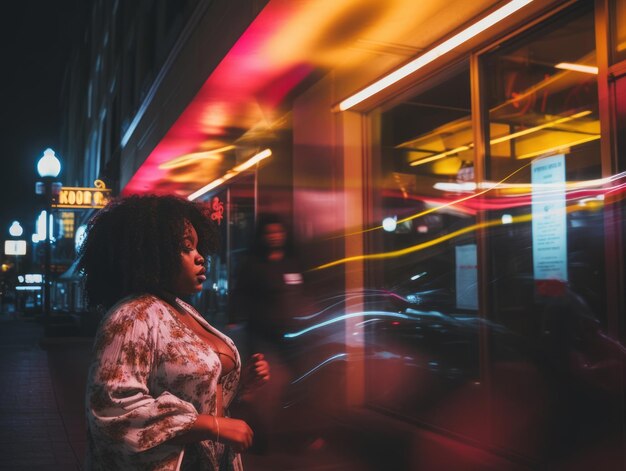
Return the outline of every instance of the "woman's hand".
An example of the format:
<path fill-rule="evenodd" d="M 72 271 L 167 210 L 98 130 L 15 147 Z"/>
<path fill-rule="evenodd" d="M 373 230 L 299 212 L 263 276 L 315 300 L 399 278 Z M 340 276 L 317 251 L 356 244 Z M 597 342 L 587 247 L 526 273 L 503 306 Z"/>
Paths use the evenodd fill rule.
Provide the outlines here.
<path fill-rule="evenodd" d="M 268 362 L 264 359 L 264 355 L 260 353 L 252 354 L 250 361 L 243 371 L 242 374 L 242 388 L 245 393 L 247 393 L 267 383 L 270 379 L 270 368 Z"/>
<path fill-rule="evenodd" d="M 253 432 L 246 422 L 242 420 L 224 417 L 215 417 L 216 429 L 215 440 L 231 446 L 236 453 L 239 453 L 245 451 L 252 444 Z"/>
<path fill-rule="evenodd" d="M 235 452 L 241 452 L 248 448 L 252 443 L 253 433 L 251 429 L 245 421 L 226 417 L 222 417 L 206 414 L 199 414 L 192 425 L 186 432 L 171 439 L 171 444 L 181 445 L 185 445 L 189 443 L 195 443 L 206 440 L 224 443 L 231 446 Z"/>

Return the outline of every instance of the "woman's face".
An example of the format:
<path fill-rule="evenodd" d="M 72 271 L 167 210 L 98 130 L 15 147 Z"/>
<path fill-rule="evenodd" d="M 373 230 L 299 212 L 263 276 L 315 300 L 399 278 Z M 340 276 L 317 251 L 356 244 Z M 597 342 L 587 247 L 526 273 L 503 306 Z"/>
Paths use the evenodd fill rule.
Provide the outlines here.
<path fill-rule="evenodd" d="M 280 249 L 285 246 L 286 238 L 286 232 L 282 224 L 278 223 L 270 223 L 265 226 L 263 230 L 263 238 L 266 246 L 270 249 Z"/>
<path fill-rule="evenodd" d="M 185 220 L 185 227 L 183 243 L 183 249 L 181 253 L 181 268 L 174 280 L 174 285 L 172 291 L 177 295 L 188 295 L 193 294 L 202 290 L 202 284 L 206 279 L 204 259 L 197 251 L 198 236 L 196 231 L 192 224 Z"/>

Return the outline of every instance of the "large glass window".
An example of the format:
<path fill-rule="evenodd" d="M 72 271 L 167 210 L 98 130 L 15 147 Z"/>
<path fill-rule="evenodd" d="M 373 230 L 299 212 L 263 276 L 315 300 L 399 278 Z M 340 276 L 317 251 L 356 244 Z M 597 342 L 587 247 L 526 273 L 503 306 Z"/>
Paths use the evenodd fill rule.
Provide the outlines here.
<path fill-rule="evenodd" d="M 620 386 L 611 380 L 619 370 L 618 345 L 607 336 L 604 251 L 604 197 L 609 181 L 601 179 L 600 138 L 593 5 L 591 1 L 561 14 L 531 31 L 505 43 L 482 58 L 483 105 L 489 122 L 485 125 L 487 149 L 486 181 L 479 182 L 485 190 L 489 228 L 489 266 L 490 320 L 500 329 L 491 331 L 490 344 L 492 385 L 493 435 L 496 444 L 536 458 L 572 453 L 578 446 L 596 441 L 595 430 L 616 415 L 608 405 L 619 393 Z M 515 345 L 500 332 L 515 334 Z"/>
<path fill-rule="evenodd" d="M 459 393 L 469 402 L 478 392 L 479 373 L 477 263 L 475 232 L 476 205 L 458 190 L 473 185 L 474 144 L 471 119 L 469 67 L 463 65 L 438 78 L 435 84 L 396 105 L 373 113 L 374 133 L 380 140 L 377 170 L 376 207 L 371 235 L 371 251 L 382 255 L 369 266 L 371 292 L 366 296 L 370 311 L 400 314 L 373 318 L 370 323 L 370 341 L 368 345 L 368 396 L 370 403 L 406 417 L 459 433 L 476 434 L 482 412 L 478 402 L 464 421 L 457 421 L 452 410 L 455 405 L 447 399 Z"/>

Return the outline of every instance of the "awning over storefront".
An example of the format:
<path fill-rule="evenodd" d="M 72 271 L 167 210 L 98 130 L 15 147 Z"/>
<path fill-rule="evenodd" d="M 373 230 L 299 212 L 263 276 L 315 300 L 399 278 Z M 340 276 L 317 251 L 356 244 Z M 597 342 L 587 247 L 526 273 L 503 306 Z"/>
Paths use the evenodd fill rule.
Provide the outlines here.
<path fill-rule="evenodd" d="M 409 0 L 368 1 L 346 0 L 311 1 L 273 0 L 268 3 L 211 74 L 197 94 L 125 186 L 122 193 L 174 193 L 187 196 L 259 152 L 273 135 L 289 122 L 283 118 L 289 110 L 289 103 L 302 87 L 309 86 L 314 80 L 332 70 L 336 75 L 338 99 L 371 82 L 384 73 L 404 63 L 472 18 L 481 14 L 494 3 L 485 0 L 470 2 L 459 0 L 420 2 Z"/>

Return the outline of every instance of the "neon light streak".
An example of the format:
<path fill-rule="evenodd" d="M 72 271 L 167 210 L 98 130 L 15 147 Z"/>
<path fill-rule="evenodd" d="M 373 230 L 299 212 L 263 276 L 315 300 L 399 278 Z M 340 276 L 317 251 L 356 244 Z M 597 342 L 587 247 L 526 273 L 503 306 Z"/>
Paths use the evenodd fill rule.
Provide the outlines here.
<path fill-rule="evenodd" d="M 230 145 L 219 148 L 208 151 L 193 153 L 184 155 L 163 163 L 157 167 L 162 170 L 176 168 L 188 165 L 198 160 L 210 159 L 215 159 L 214 155 L 219 154 L 235 149 L 235 145 Z"/>
<path fill-rule="evenodd" d="M 319 270 L 355 261 L 364 260 L 374 260 L 399 257 L 411 253 L 428 248 L 459 236 L 476 230 L 480 228 L 485 228 L 503 225 L 502 219 L 486 221 L 485 223 L 472 225 L 429 241 L 409 247 L 395 251 L 374 254 L 370 254 L 348 257 L 324 264 L 314 268 L 311 270 Z M 532 221 L 532 213 L 527 214 L 514 217 L 506 224 L 513 224 Z M 594 208 L 581 207 L 575 203 L 567 206 L 566 212 L 585 210 L 590 210 Z M 625 185 L 619 185 L 620 188 Z"/>
<path fill-rule="evenodd" d="M 435 155 L 411 162 L 409 166 L 416 166 L 431 162 L 460 152 L 468 150 L 474 147 L 472 143 L 468 145 L 464 145 Z"/>
<path fill-rule="evenodd" d="M 266 158 L 271 157 L 272 153 L 270 149 L 266 149 L 261 152 L 257 154 L 245 162 L 233 168 L 232 171 L 239 173 L 251 167 Z"/>
<path fill-rule="evenodd" d="M 532 2 L 532 0 L 513 0 L 440 44 L 436 46 L 400 68 L 363 89 L 340 103 L 338 107 L 341 112 L 349 109 L 411 74 L 467 41 L 512 14 L 526 5 Z"/>
<path fill-rule="evenodd" d="M 373 260 L 398 257 L 424 249 L 441 243 L 459 236 L 476 230 L 481 227 L 489 227 L 501 225 L 501 220 L 494 220 L 481 224 L 475 224 L 426 242 L 400 250 L 383 253 L 363 255 L 348 257 L 324 264 L 312 269 L 319 270 L 350 262 L 361 260 Z M 532 220 L 532 215 L 529 214 L 515 218 L 513 222 L 523 222 L 522 217 L 526 221 Z"/>
<path fill-rule="evenodd" d="M 295 384 L 299 382 L 307 377 L 327 364 L 336 360 L 347 357 L 347 353 L 340 353 L 342 354 L 337 354 L 328 358 L 295 380 L 290 384 Z"/>
<path fill-rule="evenodd" d="M 357 327 L 361 327 L 367 324 L 380 321 L 383 319 L 377 318 L 371 318 L 373 319 L 369 319 L 356 324 Z"/>
<path fill-rule="evenodd" d="M 229 170 L 221 177 L 211 182 L 188 196 L 188 200 L 192 201 L 194 200 L 239 174 L 253 166 L 262 160 L 269 157 L 273 154 L 270 149 L 265 149 L 265 150 L 255 155 L 243 163 Z"/>
<path fill-rule="evenodd" d="M 448 207 L 454 206 L 465 201 L 478 197 L 498 187 L 504 182 L 531 164 L 532 163 L 528 163 L 513 172 L 500 181 L 480 192 L 463 197 L 442 205 L 425 210 L 421 212 L 396 221 L 399 224 L 412 220 Z M 372 228 L 348 234 L 346 236 L 356 235 L 381 229 L 383 226 L 377 226 Z"/>
<path fill-rule="evenodd" d="M 295 320 L 309 320 L 316 317 L 333 308 L 337 306 L 341 305 L 346 301 L 362 297 L 358 295 L 354 295 L 352 296 L 348 296 L 333 304 L 315 313 L 305 316 L 294 317 Z"/>
<path fill-rule="evenodd" d="M 314 325 L 299 331 L 291 333 L 287 333 L 282 336 L 285 338 L 294 338 L 322 327 L 348 319 L 359 317 L 376 316 L 400 318 L 405 319 L 409 319 L 409 316 L 404 314 L 385 311 L 363 311 L 365 312 L 360 312 L 342 315 Z"/>

